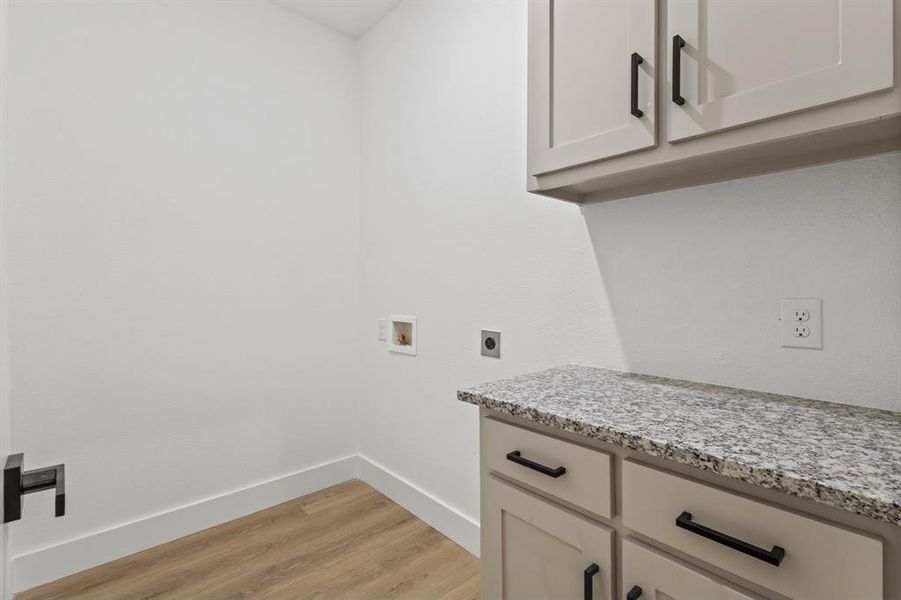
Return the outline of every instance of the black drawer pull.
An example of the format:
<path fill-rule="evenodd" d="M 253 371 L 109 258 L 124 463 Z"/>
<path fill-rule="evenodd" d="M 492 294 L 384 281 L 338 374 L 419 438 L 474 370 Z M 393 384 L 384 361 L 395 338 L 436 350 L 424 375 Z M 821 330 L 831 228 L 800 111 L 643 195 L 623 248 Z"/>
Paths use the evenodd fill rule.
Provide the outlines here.
<path fill-rule="evenodd" d="M 636 600 L 642 596 L 642 589 L 638 586 L 633 586 L 629 591 L 626 596 L 626 600 Z"/>
<path fill-rule="evenodd" d="M 672 40 L 672 101 L 679 106 L 684 105 L 685 101 L 681 94 L 681 49 L 685 46 L 685 42 L 680 35 L 675 35 Z"/>
<path fill-rule="evenodd" d="M 630 89 L 631 95 L 630 102 L 631 114 L 637 118 L 643 117 L 643 111 L 638 108 L 638 75 L 639 67 L 643 62 L 643 58 L 637 53 L 633 52 L 631 56 L 631 69 L 630 76 L 631 80 Z"/>
<path fill-rule="evenodd" d="M 551 468 L 522 457 L 519 449 L 506 454 L 506 459 L 536 471 L 553 478 L 558 478 L 566 473 L 566 468 L 562 466 Z"/>
<path fill-rule="evenodd" d="M 683 512 L 676 518 L 676 525 L 691 532 L 741 552 L 775 566 L 779 566 L 785 556 L 785 550 L 779 546 L 775 546 L 769 551 L 692 521 L 692 514 L 688 512 Z"/>
<path fill-rule="evenodd" d="M 584 600 L 593 600 L 593 578 L 600 570 L 599 566 L 595 563 L 593 563 L 584 570 Z"/>

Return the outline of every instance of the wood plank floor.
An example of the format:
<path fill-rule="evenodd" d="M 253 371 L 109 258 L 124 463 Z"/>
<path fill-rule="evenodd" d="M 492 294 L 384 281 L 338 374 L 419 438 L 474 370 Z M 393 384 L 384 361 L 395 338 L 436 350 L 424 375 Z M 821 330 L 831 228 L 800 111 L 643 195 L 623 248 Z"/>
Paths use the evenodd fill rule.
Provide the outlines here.
<path fill-rule="evenodd" d="M 479 598 L 479 562 L 459 546 L 361 481 L 354 480 L 323 490 L 19 594 L 16 600 L 181 599 L 364 599 L 401 598 L 423 600 L 438 598 L 466 600 Z"/>

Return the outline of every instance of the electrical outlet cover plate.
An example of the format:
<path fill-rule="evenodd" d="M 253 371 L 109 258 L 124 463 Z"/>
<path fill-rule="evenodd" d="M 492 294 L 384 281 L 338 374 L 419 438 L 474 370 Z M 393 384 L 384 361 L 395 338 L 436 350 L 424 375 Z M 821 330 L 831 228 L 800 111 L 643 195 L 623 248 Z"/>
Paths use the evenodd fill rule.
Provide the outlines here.
<path fill-rule="evenodd" d="M 783 347 L 815 349 L 822 349 L 822 300 L 818 298 L 794 298 L 781 300 L 781 338 Z"/>
<path fill-rule="evenodd" d="M 483 329 L 481 332 L 481 355 L 489 357 L 500 358 L 501 345 L 501 335 L 500 331 Z"/>

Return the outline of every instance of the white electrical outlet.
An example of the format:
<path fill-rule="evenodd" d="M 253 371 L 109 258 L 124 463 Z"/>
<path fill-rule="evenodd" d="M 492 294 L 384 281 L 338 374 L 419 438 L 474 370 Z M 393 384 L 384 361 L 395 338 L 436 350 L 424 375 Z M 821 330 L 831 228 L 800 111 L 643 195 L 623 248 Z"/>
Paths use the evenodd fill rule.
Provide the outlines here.
<path fill-rule="evenodd" d="M 817 298 L 781 299 L 781 335 L 783 347 L 817 349 L 822 349 L 822 300 Z"/>
<path fill-rule="evenodd" d="M 794 338 L 805 338 L 809 337 L 811 332 L 810 328 L 806 325 L 802 324 L 796 324 L 792 333 Z"/>
<path fill-rule="evenodd" d="M 385 341 L 387 336 L 386 329 L 387 329 L 386 322 L 386 318 L 379 318 L 377 321 L 378 341 Z"/>

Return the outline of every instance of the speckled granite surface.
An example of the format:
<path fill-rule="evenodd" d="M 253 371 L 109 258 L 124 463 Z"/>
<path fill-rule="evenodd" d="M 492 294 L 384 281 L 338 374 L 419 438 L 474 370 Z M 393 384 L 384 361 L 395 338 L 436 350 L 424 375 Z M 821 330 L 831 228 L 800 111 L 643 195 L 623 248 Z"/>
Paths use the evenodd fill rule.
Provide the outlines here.
<path fill-rule="evenodd" d="M 864 408 L 575 365 L 569 365 L 458 391 L 458 400 L 698 468 L 901 526 L 901 413 Z"/>

